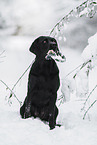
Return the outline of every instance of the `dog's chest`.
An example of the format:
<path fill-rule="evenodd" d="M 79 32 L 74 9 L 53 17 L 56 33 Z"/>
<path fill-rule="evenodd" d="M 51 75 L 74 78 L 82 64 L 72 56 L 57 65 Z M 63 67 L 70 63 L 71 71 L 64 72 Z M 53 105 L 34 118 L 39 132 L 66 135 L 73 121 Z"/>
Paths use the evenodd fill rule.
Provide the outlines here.
<path fill-rule="evenodd" d="M 32 66 L 30 73 L 34 75 L 41 76 L 39 75 L 47 76 L 45 77 L 52 75 L 50 74 L 55 74 L 59 72 L 58 68 L 54 60 L 47 60 L 43 61 L 35 61 L 35 62 Z"/>

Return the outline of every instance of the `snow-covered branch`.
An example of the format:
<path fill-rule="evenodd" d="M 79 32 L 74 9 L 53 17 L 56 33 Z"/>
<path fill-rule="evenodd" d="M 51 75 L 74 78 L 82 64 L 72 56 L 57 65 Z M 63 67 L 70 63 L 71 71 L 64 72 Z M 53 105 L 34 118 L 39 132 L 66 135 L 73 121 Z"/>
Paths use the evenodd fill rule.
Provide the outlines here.
<path fill-rule="evenodd" d="M 91 18 L 94 16 L 97 11 L 97 0 L 88 0 L 84 2 L 80 5 L 73 9 L 59 21 L 53 28 L 50 33 L 50 36 L 53 35 L 53 37 L 57 37 L 58 33 L 60 32 L 62 27 L 65 27 L 67 23 L 71 21 L 72 17 L 78 17 L 76 18 L 84 16 Z"/>
<path fill-rule="evenodd" d="M 89 38 L 87 47 L 84 50 L 82 54 L 82 57 L 84 62 L 69 73 L 66 75 L 62 81 L 62 88 L 61 90 L 62 94 L 60 98 L 61 103 L 65 102 L 70 100 L 70 96 L 73 91 L 74 93 L 74 89 L 76 90 L 76 96 L 84 98 L 84 96 L 85 98 L 87 94 L 88 96 L 84 104 L 83 108 L 84 110 L 84 108 L 86 104 L 86 103 L 95 89 L 96 89 L 97 85 L 95 86 L 93 90 L 89 93 L 89 76 L 90 70 L 91 70 L 95 67 L 97 66 L 97 32 L 95 35 Z M 74 88 L 74 80 L 75 80 L 75 84 L 76 84 Z M 75 71 L 75 75 L 74 73 Z"/>

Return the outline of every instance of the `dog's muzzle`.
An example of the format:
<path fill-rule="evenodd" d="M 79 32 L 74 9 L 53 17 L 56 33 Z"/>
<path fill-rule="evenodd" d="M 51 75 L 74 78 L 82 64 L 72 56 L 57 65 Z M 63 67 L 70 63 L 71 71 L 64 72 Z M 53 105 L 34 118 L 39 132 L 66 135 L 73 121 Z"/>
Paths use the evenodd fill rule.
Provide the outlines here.
<path fill-rule="evenodd" d="M 44 57 L 48 60 L 52 58 L 57 61 L 61 62 L 65 62 L 66 61 L 66 57 L 63 55 L 61 54 L 63 53 L 59 53 L 61 52 L 57 49 L 58 50 L 53 51 L 55 50 L 49 50 L 47 53 L 46 57 Z"/>
<path fill-rule="evenodd" d="M 47 53 L 46 57 L 44 57 L 48 60 L 52 58 L 57 61 L 61 62 L 65 62 L 66 60 L 65 56 L 63 55 L 62 54 L 59 50 L 56 42 L 55 41 L 51 41 L 49 42 L 50 44 L 50 49 Z"/>

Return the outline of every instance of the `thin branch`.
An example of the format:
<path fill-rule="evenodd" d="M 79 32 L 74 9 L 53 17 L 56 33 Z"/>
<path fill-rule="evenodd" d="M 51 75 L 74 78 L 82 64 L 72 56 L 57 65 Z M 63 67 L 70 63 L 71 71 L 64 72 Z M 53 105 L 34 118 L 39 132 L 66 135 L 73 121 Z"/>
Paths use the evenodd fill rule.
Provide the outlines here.
<path fill-rule="evenodd" d="M 17 98 L 15 94 L 12 90 L 12 89 L 9 88 L 9 87 L 4 81 L 0 80 L 0 82 L 4 84 L 7 88 L 8 89 L 10 90 L 11 94 L 10 96 L 14 95 L 14 96 L 19 103 L 21 107 L 22 102 Z"/>
<path fill-rule="evenodd" d="M 68 16 L 72 14 L 74 11 L 74 9 L 73 9 L 65 16 L 57 23 L 56 24 L 51 31 L 49 35 L 50 36 L 54 31 L 57 26 L 59 26 L 60 23 L 64 20 L 68 19 Z M 88 3 L 89 0 L 88 0 L 84 2 L 75 8 L 77 10 L 79 10 L 79 8 Z M 97 2 L 92 2 L 89 4 L 93 5 L 91 4 L 96 5 L 97 5 Z M 84 15 L 79 16 L 82 17 Z M 93 15 L 97 12 L 96 10 L 95 13 Z M 94 16 L 90 17 L 91 18 Z"/>
<path fill-rule="evenodd" d="M 32 62 L 27 68 L 24 72 L 19 78 L 14 85 L 12 89 L 10 89 L 11 93 L 9 97 L 9 100 L 13 95 L 13 91 L 16 86 L 25 74 L 34 62 L 35 60 L 32 61 Z M 16 96 L 17 95 L 14 95 L 15 97 L 18 101 L 18 103 L 19 101 L 21 106 L 22 102 L 20 102 Z M 9 88 L 8 85 L 7 87 Z"/>
<path fill-rule="evenodd" d="M 33 61 L 27 68 L 24 72 L 19 78 L 14 85 L 12 89 L 13 91 L 14 89 L 18 83 L 22 78 L 29 69 L 34 62 L 34 59 Z"/>
<path fill-rule="evenodd" d="M 80 69 L 73 77 L 74 79 L 76 77 L 80 70 L 81 70 L 90 62 L 92 61 L 90 60 L 86 61 L 88 62 L 83 63 L 83 64 Z"/>
<path fill-rule="evenodd" d="M 65 16 L 57 23 L 56 24 L 51 31 L 49 35 L 50 37 L 56 27 L 66 18 L 69 16 L 67 15 L 69 15 L 74 11 L 72 10 Z"/>
<path fill-rule="evenodd" d="M 61 100 L 58 106 L 58 107 L 62 104 L 62 100 Z"/>
<path fill-rule="evenodd" d="M 0 55 L 0 59 L 4 58 L 5 57 L 7 56 L 2 56 L 2 55 L 5 51 L 5 50 L 1 52 Z M 4 62 L 5 61 L 0 61 L 0 63 Z"/>
<path fill-rule="evenodd" d="M 4 49 L 4 51 L 0 53 L 0 57 L 5 51 Z"/>
<path fill-rule="evenodd" d="M 59 99 L 56 100 L 59 101 L 63 98 L 62 94 Z"/>
<path fill-rule="evenodd" d="M 97 101 L 96 99 L 91 105 L 90 107 L 89 105 L 89 107 L 86 111 L 83 117 L 83 121 L 84 120 L 88 112 L 91 108 Z"/>
<path fill-rule="evenodd" d="M 81 110 L 83 111 L 88 100 L 91 95 L 97 87 L 97 84 L 92 90 L 85 101 L 84 104 L 83 108 Z"/>
<path fill-rule="evenodd" d="M 81 66 L 84 64 L 81 64 L 78 66 L 66 75 L 65 78 L 62 79 L 62 80 L 69 76 L 71 74 Z"/>
<path fill-rule="evenodd" d="M 81 64 L 74 69 L 65 76 L 66 77 L 61 80 L 63 80 L 71 74 L 80 67 L 81 67 L 79 71 L 88 63 L 92 61 L 90 60 L 89 60 L 86 62 Z M 72 77 L 75 78 L 78 73 L 78 72 Z"/>

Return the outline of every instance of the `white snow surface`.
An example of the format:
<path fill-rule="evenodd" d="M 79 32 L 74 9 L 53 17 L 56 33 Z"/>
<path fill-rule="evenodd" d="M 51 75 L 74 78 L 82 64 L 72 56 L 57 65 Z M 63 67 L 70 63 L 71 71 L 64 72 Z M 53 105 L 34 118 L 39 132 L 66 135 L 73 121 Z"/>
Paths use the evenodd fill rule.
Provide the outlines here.
<path fill-rule="evenodd" d="M 83 117 L 84 112 L 81 112 L 81 109 L 85 100 L 78 97 L 76 97 L 76 95 L 75 90 L 72 95 L 71 93 L 71 98 L 69 102 L 65 102 L 65 103 L 59 106 L 59 102 L 57 102 L 57 103 L 59 110 L 59 114 L 57 120 L 57 122 L 62 124 L 62 126 L 61 127 L 57 127 L 53 130 L 49 130 L 49 126 L 38 119 L 28 118 L 30 119 L 22 119 L 20 116 L 19 111 L 20 107 L 18 102 L 17 101 L 13 96 L 11 100 L 12 104 L 11 107 L 8 103 L 8 98 L 10 94 L 10 92 L 1 82 L 0 85 L 0 144 L 3 145 L 60 145 L 97 145 L 97 105 L 96 103 L 90 111 L 85 120 L 82 119 Z M 0 55 L 0 80 L 3 80 L 11 89 L 15 83 L 21 75 L 33 60 L 35 56 L 29 52 L 29 48 L 34 38 L 27 37 L 13 36 L 9 36 L 11 37 L 6 37 L 2 38 L 1 48 L 2 48 L 0 52 L 6 48 L 6 52 L 2 54 L 3 58 Z M 66 57 L 66 62 L 62 63 L 57 62 L 60 72 L 61 83 L 68 73 L 74 69 L 80 64 L 84 61 L 81 60 L 80 54 L 77 52 L 68 48 L 63 48 L 62 51 L 63 53 Z M 15 88 L 14 92 L 19 99 L 19 100 L 23 101 L 25 99 L 27 91 L 27 82 L 29 71 L 28 71 Z M 90 79 L 89 88 L 91 91 L 97 82 L 96 76 L 97 72 L 97 68 L 95 67 L 90 73 Z M 97 93 L 96 91 L 92 94 L 92 98 L 88 103 L 92 104 L 91 103 L 95 97 Z M 61 92 L 59 89 L 58 96 L 59 97 Z"/>

